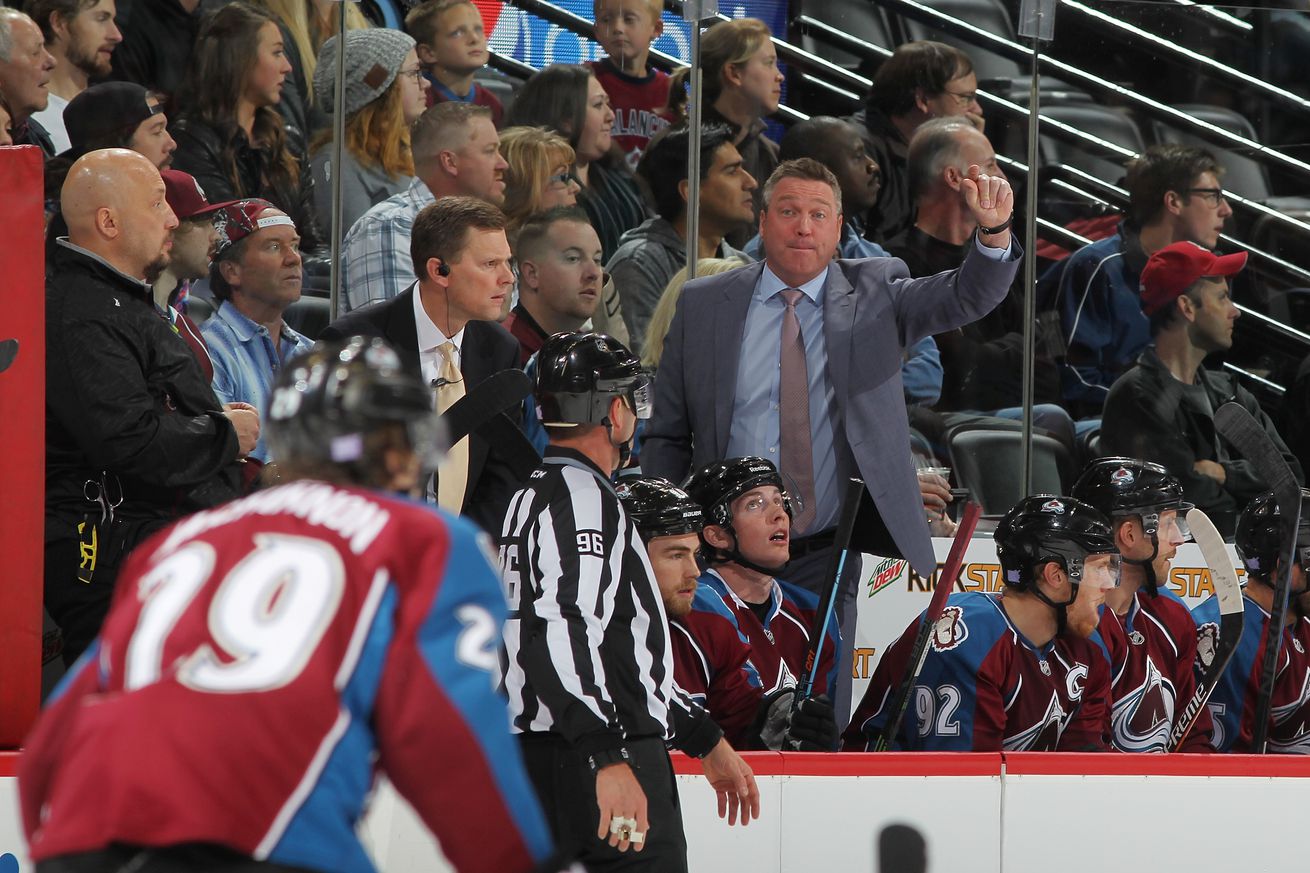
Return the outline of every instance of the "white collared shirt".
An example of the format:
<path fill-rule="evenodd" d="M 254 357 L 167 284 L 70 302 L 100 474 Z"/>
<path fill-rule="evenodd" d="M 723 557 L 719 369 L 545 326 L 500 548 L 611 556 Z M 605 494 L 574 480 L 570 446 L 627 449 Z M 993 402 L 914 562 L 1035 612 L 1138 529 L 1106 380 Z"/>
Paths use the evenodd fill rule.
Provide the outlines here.
<path fill-rule="evenodd" d="M 442 364 L 442 357 L 437 348 L 448 341 L 454 342 L 457 350 L 455 364 L 462 371 L 462 345 L 465 329 L 461 328 L 453 337 L 448 337 L 436 326 L 423 307 L 420 290 L 416 284 L 413 297 L 414 313 L 422 378 L 426 384 L 432 385 L 438 377 Z"/>

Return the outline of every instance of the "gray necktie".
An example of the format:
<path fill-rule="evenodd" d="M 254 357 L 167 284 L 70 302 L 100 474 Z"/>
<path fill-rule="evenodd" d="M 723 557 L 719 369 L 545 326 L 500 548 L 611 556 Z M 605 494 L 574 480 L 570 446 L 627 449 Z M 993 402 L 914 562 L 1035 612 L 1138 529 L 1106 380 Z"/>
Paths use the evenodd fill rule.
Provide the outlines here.
<path fill-rule="evenodd" d="M 795 288 L 779 292 L 785 304 L 781 331 L 779 412 L 781 433 L 781 470 L 785 481 L 799 499 L 800 509 L 793 521 L 797 533 L 809 533 L 815 517 L 815 498 L 808 376 L 804 342 L 795 307 L 804 294 Z"/>

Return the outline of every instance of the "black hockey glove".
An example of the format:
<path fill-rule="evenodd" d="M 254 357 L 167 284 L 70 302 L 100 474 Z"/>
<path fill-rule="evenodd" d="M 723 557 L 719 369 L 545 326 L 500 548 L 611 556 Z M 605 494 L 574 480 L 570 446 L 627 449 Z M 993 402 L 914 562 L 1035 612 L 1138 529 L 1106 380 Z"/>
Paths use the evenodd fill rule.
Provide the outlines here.
<path fill-rule="evenodd" d="M 798 709 L 793 713 L 784 748 L 810 752 L 817 751 L 826 752 L 835 751 L 838 738 L 834 709 L 826 694 L 803 700 Z"/>

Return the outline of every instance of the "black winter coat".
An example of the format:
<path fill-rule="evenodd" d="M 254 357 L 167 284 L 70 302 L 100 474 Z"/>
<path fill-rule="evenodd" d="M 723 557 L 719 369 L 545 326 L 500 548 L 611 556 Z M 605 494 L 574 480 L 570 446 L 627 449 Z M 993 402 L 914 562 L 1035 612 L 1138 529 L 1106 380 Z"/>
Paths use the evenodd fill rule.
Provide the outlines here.
<path fill-rule="evenodd" d="M 122 500 L 115 513 L 125 519 L 166 519 L 216 505 L 239 495 L 238 438 L 189 347 L 156 311 L 149 286 L 126 276 L 97 259 L 61 243 L 51 261 L 46 290 L 47 321 L 46 450 L 47 523 L 83 516 L 92 506 L 84 495 L 84 485 L 107 474 L 121 484 Z"/>

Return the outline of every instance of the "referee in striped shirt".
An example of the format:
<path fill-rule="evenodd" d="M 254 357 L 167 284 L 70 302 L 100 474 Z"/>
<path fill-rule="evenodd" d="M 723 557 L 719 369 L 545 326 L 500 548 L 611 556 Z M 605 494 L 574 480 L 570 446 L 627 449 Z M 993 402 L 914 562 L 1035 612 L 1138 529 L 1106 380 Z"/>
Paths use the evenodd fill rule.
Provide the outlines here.
<path fill-rule="evenodd" d="M 638 419 L 649 417 L 648 382 L 632 352 L 605 334 L 555 334 L 539 352 L 535 394 L 550 441 L 542 463 L 512 500 L 502 530 L 500 562 L 512 614 L 505 627 L 506 683 L 515 733 L 519 733 L 527 767 L 560 847 L 583 861 L 590 870 L 687 871 L 686 846 L 676 786 L 666 743 L 703 760 L 704 773 L 718 794 L 720 815 L 744 823 L 758 816 L 759 794 L 750 768 L 726 741 L 706 712 L 674 685 L 672 656 L 662 599 L 641 540 L 610 480 L 627 459 Z"/>

